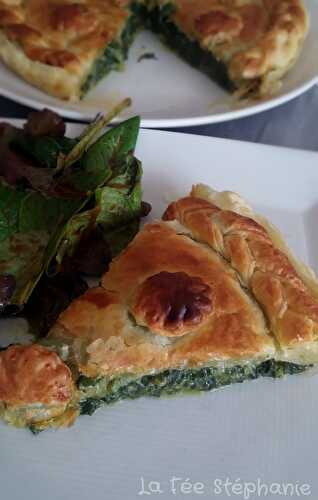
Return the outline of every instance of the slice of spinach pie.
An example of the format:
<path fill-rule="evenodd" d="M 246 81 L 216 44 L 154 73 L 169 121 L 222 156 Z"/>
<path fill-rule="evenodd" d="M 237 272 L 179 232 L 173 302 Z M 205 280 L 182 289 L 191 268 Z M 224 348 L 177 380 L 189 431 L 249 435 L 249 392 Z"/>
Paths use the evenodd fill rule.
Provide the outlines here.
<path fill-rule="evenodd" d="M 127 55 L 128 49 L 140 25 L 146 26 L 161 36 L 167 44 L 194 66 L 202 70 L 227 90 L 236 91 L 238 96 L 257 97 L 267 96 L 277 91 L 282 78 L 294 64 L 300 53 L 308 28 L 308 16 L 302 0 L 85 0 L 73 2 L 64 0 L 17 0 L 13 2 L 0 0 L 0 58 L 10 68 L 26 80 L 49 94 L 64 99 L 76 101 L 111 70 L 120 68 Z"/>
<path fill-rule="evenodd" d="M 62 386 L 68 386 L 67 395 L 58 407 L 58 415 L 43 415 L 43 399 L 39 400 L 38 416 L 35 401 L 35 388 L 43 376 L 35 364 L 32 377 L 26 377 L 23 387 L 24 398 L 20 402 L 24 420 L 17 420 L 15 416 L 19 410 L 19 401 L 15 402 L 13 419 L 11 415 L 12 391 L 6 389 L 7 378 L 1 370 L 1 358 L 5 357 L 6 366 L 11 364 L 5 350 L 0 355 L 0 399 L 5 419 L 11 423 L 31 426 L 33 430 L 40 430 L 49 426 L 69 424 L 69 415 L 80 413 L 91 414 L 102 404 L 146 395 L 155 396 L 191 391 L 205 391 L 259 377 L 276 377 L 303 372 L 318 363 L 318 284 L 313 274 L 290 253 L 277 230 L 264 219 L 254 214 L 238 195 L 231 193 L 216 193 L 201 185 L 193 187 L 192 194 L 169 205 L 162 220 L 146 224 L 124 251 L 114 260 L 98 287 L 90 289 L 74 301 L 61 315 L 40 348 L 59 358 L 63 375 Z M 32 410 L 30 414 L 26 413 L 28 396 Z M 56 411 L 56 398 L 53 390 L 53 407 Z M 56 379 L 56 371 L 52 370 L 52 384 Z M 52 387 L 48 371 L 47 386 Z"/>

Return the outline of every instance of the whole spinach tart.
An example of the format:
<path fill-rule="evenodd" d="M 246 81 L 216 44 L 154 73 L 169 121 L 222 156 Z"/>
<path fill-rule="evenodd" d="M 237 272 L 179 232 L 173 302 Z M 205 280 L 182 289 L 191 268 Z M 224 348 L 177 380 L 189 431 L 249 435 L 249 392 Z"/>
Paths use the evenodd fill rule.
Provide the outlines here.
<path fill-rule="evenodd" d="M 129 47 L 138 29 L 143 26 L 149 28 L 159 35 L 167 44 L 192 65 L 200 69 L 229 91 L 236 91 L 238 96 L 249 97 L 264 97 L 277 91 L 284 75 L 293 66 L 299 55 L 309 26 L 308 16 L 302 0 L 84 0 L 78 1 L 54 0 L 0 0 L 0 59 L 26 80 L 49 94 L 64 99 L 76 101 L 111 70 L 120 69 L 127 56 Z"/>

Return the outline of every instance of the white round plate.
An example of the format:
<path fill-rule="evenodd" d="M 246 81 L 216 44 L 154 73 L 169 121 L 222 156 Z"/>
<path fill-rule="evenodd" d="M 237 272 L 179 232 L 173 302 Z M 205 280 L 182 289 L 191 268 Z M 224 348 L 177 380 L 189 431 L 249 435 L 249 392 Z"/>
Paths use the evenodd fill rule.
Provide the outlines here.
<path fill-rule="evenodd" d="M 83 120 L 90 120 L 99 112 L 103 112 L 120 100 L 126 97 L 132 97 L 133 106 L 122 115 L 120 119 L 139 114 L 142 118 L 142 126 L 151 128 L 192 126 L 225 121 L 250 115 L 279 105 L 303 93 L 318 81 L 318 0 L 304 0 L 311 15 L 311 29 L 300 58 L 295 66 L 287 76 L 279 93 L 273 98 L 257 103 L 250 103 L 239 106 L 232 97 L 221 89 L 207 77 L 191 67 L 163 45 L 152 33 L 144 32 L 139 35 L 130 51 L 129 59 L 123 72 L 114 72 L 106 78 L 79 103 L 71 104 L 49 96 L 26 83 L 0 63 L 0 94 L 13 100 L 37 109 L 48 107 L 69 118 Z M 138 63 L 138 58 L 147 51 L 156 54 L 156 59 L 145 59 Z"/>
<path fill-rule="evenodd" d="M 55 431 L 46 431 L 35 437 L 26 430 L 10 428 L 0 421 L 0 500 L 245 500 L 318 500 L 317 454 L 318 376 L 306 374 L 275 381 L 266 379 L 236 385 L 208 393 L 166 398 L 143 398 L 103 407 L 92 417 L 81 416 L 72 428 Z M 318 242 L 317 227 L 318 205 L 318 184 L 317 153 L 286 149 L 163 131 L 141 130 L 135 154 L 143 161 L 144 174 L 143 179 L 144 199 L 152 203 L 151 219 L 160 217 L 169 202 L 189 192 L 193 183 L 204 182 L 219 190 L 229 189 L 241 193 L 258 212 L 266 216 L 283 231 L 289 245 L 301 259 L 318 271 Z M 24 327 L 23 320 L 8 319 L 0 321 L 0 344 L 18 342 Z M 68 129 L 68 135 L 78 135 L 82 129 L 73 123 Z M 201 492 L 190 491 L 196 482 L 202 483 Z M 225 490 L 226 478 L 236 489 Z M 297 486 L 307 493 L 299 496 L 296 491 Z M 289 494 L 279 493 L 287 486 Z"/>

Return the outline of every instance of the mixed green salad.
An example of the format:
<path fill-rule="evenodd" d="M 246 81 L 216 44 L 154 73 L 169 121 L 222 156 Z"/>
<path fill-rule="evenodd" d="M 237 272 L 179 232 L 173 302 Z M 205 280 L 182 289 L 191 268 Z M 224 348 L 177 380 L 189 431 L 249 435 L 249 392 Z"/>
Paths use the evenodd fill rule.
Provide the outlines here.
<path fill-rule="evenodd" d="M 65 137 L 65 124 L 59 116 L 48 110 L 32 113 L 22 130 L 7 123 L 0 124 L 0 150 L 1 156 L 0 179 L 0 314 L 7 315 L 21 312 L 31 320 L 35 333 L 42 335 L 46 333 L 61 311 L 77 296 L 84 292 L 87 286 L 83 276 L 98 276 L 105 272 L 111 259 L 130 241 L 138 230 L 140 218 L 148 212 L 150 207 L 142 201 L 141 181 L 142 167 L 134 152 L 140 125 L 139 117 L 132 118 L 100 135 L 107 123 L 126 106 L 131 103 L 126 99 L 106 117 L 99 117 L 76 138 Z"/>

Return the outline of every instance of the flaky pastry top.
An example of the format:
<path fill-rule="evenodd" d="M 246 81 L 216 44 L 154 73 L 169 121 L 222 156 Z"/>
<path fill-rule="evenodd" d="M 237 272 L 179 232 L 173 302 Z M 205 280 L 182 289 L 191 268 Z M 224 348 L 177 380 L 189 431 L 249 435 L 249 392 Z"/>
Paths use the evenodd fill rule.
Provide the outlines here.
<path fill-rule="evenodd" d="M 200 41 L 201 46 L 213 52 L 216 56 L 227 64 L 230 77 L 240 87 L 244 81 L 250 82 L 254 79 L 254 84 L 259 86 L 260 93 L 267 93 L 275 90 L 274 85 L 293 64 L 301 48 L 309 26 L 308 16 L 302 0 L 173 0 L 177 10 L 173 17 L 180 29 L 190 37 Z"/>
<path fill-rule="evenodd" d="M 318 337 L 318 300 L 301 278 L 287 255 L 275 245 L 264 227 L 252 219 L 228 210 L 223 210 L 206 200 L 193 196 L 189 196 L 171 204 L 167 209 L 163 217 L 166 220 L 177 220 L 185 227 L 189 229 L 196 240 L 207 244 L 227 260 L 238 273 L 244 284 L 248 287 L 259 304 L 265 310 L 271 329 L 282 349 L 291 347 L 298 343 L 306 342 L 311 343 L 316 341 Z"/>
<path fill-rule="evenodd" d="M 66 0 L 33 0 L 9 2 L 5 0 L 0 0 L 0 28 L 6 35 L 8 39 L 21 47 L 29 59 L 51 66 L 65 69 L 72 73 L 80 72 L 87 61 L 91 62 L 94 57 L 122 30 L 123 25 L 129 14 L 126 3 L 114 0 L 84 0 L 71 2 Z"/>
<path fill-rule="evenodd" d="M 9 405 L 29 405 L 34 403 L 48 405 L 66 405 L 72 398 L 74 391 L 74 385 L 70 369 L 64 363 L 55 352 L 53 352 L 40 345 L 35 344 L 33 345 L 23 346 L 17 345 L 9 347 L 0 353 L 0 402 L 4 402 Z"/>
<path fill-rule="evenodd" d="M 199 366 L 207 363 L 266 358 L 275 350 L 268 332 L 262 311 L 241 285 L 234 270 L 213 250 L 195 241 L 187 235 L 179 233 L 170 223 L 156 222 L 146 225 L 124 252 L 112 263 L 110 269 L 103 277 L 101 287 L 90 290 L 72 303 L 66 311 L 62 313 L 50 336 L 72 343 L 82 372 L 86 375 L 151 372 L 175 367 L 190 366 Z"/>

